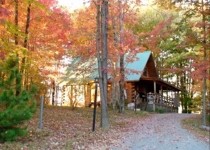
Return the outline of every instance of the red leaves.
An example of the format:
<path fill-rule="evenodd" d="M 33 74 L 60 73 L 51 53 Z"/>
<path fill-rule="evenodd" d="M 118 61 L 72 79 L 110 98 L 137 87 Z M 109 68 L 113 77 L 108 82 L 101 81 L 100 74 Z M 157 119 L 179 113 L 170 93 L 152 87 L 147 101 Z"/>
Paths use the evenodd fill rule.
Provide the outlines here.
<path fill-rule="evenodd" d="M 9 13 L 7 9 L 1 6 L 0 7 L 0 17 L 7 16 L 9 15 Z"/>
<path fill-rule="evenodd" d="M 0 51 L 0 59 L 3 60 L 4 60 L 5 56 L 5 53 Z"/>
<path fill-rule="evenodd" d="M 57 2 L 57 0 L 39 0 L 39 2 L 46 6 L 46 7 L 51 8 L 56 6 Z"/>
<path fill-rule="evenodd" d="M 128 30 L 124 30 L 124 31 L 121 36 L 122 38 L 123 45 L 122 43 L 121 47 L 123 51 L 124 53 L 124 54 L 129 51 L 131 51 L 136 48 L 138 43 L 137 36 L 133 34 L 134 33 Z"/>
<path fill-rule="evenodd" d="M 193 72 L 192 73 L 192 78 L 195 79 L 200 80 L 198 79 L 203 79 L 204 77 L 209 78 L 210 81 L 210 77 L 208 76 L 207 75 L 207 70 L 209 70 L 210 68 L 209 61 L 207 60 L 205 61 L 199 61 L 199 63 L 194 63 L 191 65 L 195 68 Z"/>
<path fill-rule="evenodd" d="M 154 51 L 159 51 L 158 45 L 159 43 L 162 39 L 163 38 L 168 36 L 168 31 L 165 31 L 165 28 L 171 23 L 172 19 L 172 17 L 169 18 L 164 20 L 159 23 L 155 26 L 151 32 L 147 33 L 141 33 L 142 35 L 148 37 L 146 38 L 144 43 L 146 44 L 147 48 L 152 49 Z"/>
<path fill-rule="evenodd" d="M 5 6 L 0 5 L 0 24 L 4 22 L 6 17 L 9 16 L 9 12 L 7 8 L 5 8 Z"/>

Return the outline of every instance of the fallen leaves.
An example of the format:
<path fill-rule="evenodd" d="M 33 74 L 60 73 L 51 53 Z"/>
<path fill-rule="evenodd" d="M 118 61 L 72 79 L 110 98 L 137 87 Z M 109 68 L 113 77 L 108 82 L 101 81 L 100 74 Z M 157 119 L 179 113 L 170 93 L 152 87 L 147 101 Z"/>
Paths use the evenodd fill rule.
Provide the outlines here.
<path fill-rule="evenodd" d="M 38 129 L 39 115 L 39 110 L 36 114 L 31 121 L 27 124 L 28 128 L 28 136 L 17 141 L 12 143 L 8 143 L 0 144 L 0 149 L 9 149 L 13 150 L 21 149 L 25 150 L 30 149 L 38 149 L 42 150 L 47 149 L 76 149 L 80 150 L 87 149 L 109 149 L 109 145 L 118 145 L 120 141 L 118 140 L 125 138 L 125 134 L 130 130 L 132 130 L 132 126 L 138 121 L 143 120 L 149 115 L 136 114 L 133 112 L 127 112 L 123 115 L 113 111 L 109 111 L 111 125 L 109 130 L 104 130 L 100 128 L 100 107 L 97 111 L 96 126 L 96 131 L 92 133 L 92 116 L 93 110 L 90 108 L 79 108 L 74 111 L 67 107 L 44 107 L 43 130 Z"/>
<path fill-rule="evenodd" d="M 209 132 L 205 130 L 200 129 L 201 121 L 201 115 L 195 115 L 189 118 L 184 119 L 182 122 L 183 127 L 185 128 L 190 132 L 200 139 L 204 141 L 209 143 L 210 141 L 209 136 Z"/>
<path fill-rule="evenodd" d="M 82 108 L 74 110 L 74 111 L 67 107 L 48 107 L 44 109 L 44 119 L 43 123 L 44 127 L 42 130 L 38 129 L 38 125 L 39 111 L 38 111 L 31 121 L 27 124 L 29 132 L 27 137 L 18 140 L 18 141 L 11 143 L 0 143 L 0 150 L 21 150 L 19 149 L 26 150 L 33 149 L 46 150 L 44 149 L 53 150 L 62 149 L 67 150 L 71 149 L 80 150 L 96 150 L 94 149 L 102 150 L 110 149 L 113 147 L 122 147 L 122 144 L 126 145 L 125 141 L 127 141 L 131 136 L 138 135 L 138 139 L 147 139 L 151 137 L 151 135 L 159 134 L 158 143 L 162 144 L 166 142 L 165 139 L 166 134 L 170 131 L 170 135 L 177 135 L 172 138 L 172 143 L 176 143 L 180 141 L 182 135 L 173 133 L 177 130 L 176 122 L 176 118 L 169 119 L 171 117 L 171 114 L 161 115 L 157 117 L 160 114 L 150 114 L 142 112 L 140 113 L 136 113 L 132 111 L 126 111 L 124 115 L 113 111 L 109 111 L 110 123 L 110 130 L 104 130 L 100 128 L 100 109 L 97 109 L 96 127 L 96 131 L 92 133 L 92 118 L 93 108 Z M 200 137 L 206 141 L 209 140 L 205 135 Z M 193 122 L 193 131 L 196 125 Z M 177 114 L 176 117 L 177 118 L 182 117 Z M 170 119 L 170 125 L 167 123 Z M 128 147 L 123 147 L 129 149 L 130 144 Z M 146 145 L 144 147 L 146 150 Z"/>

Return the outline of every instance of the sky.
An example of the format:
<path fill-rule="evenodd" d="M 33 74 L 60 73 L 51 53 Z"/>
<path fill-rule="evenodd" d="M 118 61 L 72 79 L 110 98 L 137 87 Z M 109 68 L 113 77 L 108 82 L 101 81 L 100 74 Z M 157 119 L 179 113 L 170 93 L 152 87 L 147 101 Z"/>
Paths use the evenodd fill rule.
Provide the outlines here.
<path fill-rule="evenodd" d="M 58 0 L 58 4 L 66 7 L 71 10 L 73 10 L 81 8 L 84 6 L 84 2 L 88 0 Z"/>
<path fill-rule="evenodd" d="M 58 4 L 66 7 L 70 10 L 72 11 L 80 8 L 84 7 L 84 3 L 88 1 L 89 0 L 58 0 L 59 3 Z M 144 4 L 146 5 L 149 0 L 141 0 L 143 3 Z"/>

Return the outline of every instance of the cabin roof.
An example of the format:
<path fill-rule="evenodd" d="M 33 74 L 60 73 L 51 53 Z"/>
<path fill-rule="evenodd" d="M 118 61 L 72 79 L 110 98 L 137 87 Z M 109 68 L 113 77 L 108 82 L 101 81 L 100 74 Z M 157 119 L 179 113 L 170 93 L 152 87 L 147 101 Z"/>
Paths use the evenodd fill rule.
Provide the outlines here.
<path fill-rule="evenodd" d="M 129 56 L 127 54 L 125 57 L 125 68 L 126 72 L 125 75 L 126 79 L 124 80 L 129 81 L 136 81 L 140 80 L 141 77 L 143 73 L 149 59 L 151 55 L 151 51 L 144 51 L 146 52 L 138 53 L 136 54 L 131 62 L 126 63 L 126 58 L 127 60 Z"/>
<path fill-rule="evenodd" d="M 73 60 L 71 65 L 70 65 L 68 71 L 67 69 L 67 74 L 68 74 L 65 80 L 74 81 L 72 82 L 79 81 L 84 81 L 93 80 L 98 77 L 98 69 L 97 71 L 98 66 L 96 58 L 92 58 L 87 61 L 88 60 L 82 60 L 79 58 L 77 58 Z M 134 55 L 127 54 L 126 53 L 124 62 L 125 66 L 125 81 L 139 81 L 147 64 L 149 60 L 152 55 L 151 51 L 144 51 L 146 52 L 141 52 Z M 109 77 L 107 78 L 111 78 L 110 74 Z"/>
<path fill-rule="evenodd" d="M 155 64 L 152 56 L 152 52 L 150 51 L 143 51 L 145 52 L 138 53 L 134 55 L 130 54 L 126 54 L 125 57 L 124 63 L 125 67 L 125 81 L 128 82 L 137 82 L 145 80 L 150 81 L 158 81 L 159 84 L 164 86 L 168 90 L 178 91 L 181 90 L 166 82 L 160 79 L 159 80 L 158 74 L 156 70 Z M 98 66 L 96 58 L 92 58 L 87 61 L 88 60 L 82 60 L 77 58 L 77 59 L 73 61 L 69 70 L 68 73 L 67 78 L 66 76 L 65 81 L 69 81 L 67 82 L 72 83 L 78 84 L 78 81 L 83 83 L 86 82 L 92 81 L 96 78 L 98 77 L 98 69 L 97 71 Z M 111 78 L 110 74 L 109 77 L 107 78 Z"/>

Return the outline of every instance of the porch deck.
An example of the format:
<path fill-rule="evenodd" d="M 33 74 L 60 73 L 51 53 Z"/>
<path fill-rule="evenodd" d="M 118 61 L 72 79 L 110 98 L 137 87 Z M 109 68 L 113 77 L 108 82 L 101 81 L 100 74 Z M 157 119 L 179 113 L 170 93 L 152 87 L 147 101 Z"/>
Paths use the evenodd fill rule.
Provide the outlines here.
<path fill-rule="evenodd" d="M 160 96 L 159 94 L 155 94 L 151 93 L 154 94 L 151 96 L 153 96 L 152 98 L 148 96 L 146 100 L 142 100 L 144 99 L 138 97 L 135 101 L 136 107 L 135 107 L 136 109 L 140 108 L 141 110 L 150 111 L 156 111 L 173 112 L 178 112 L 179 103 L 177 99 L 176 98 L 172 98 L 164 96 Z"/>

